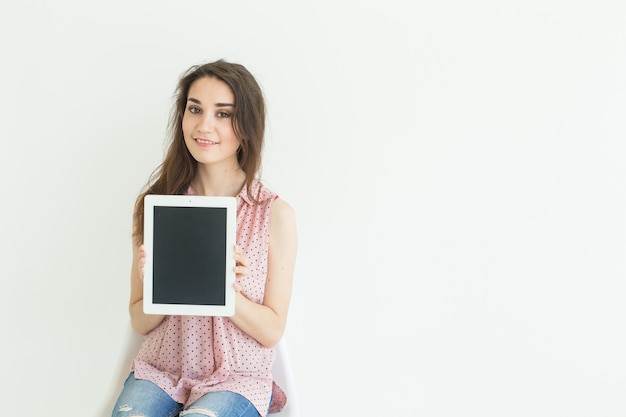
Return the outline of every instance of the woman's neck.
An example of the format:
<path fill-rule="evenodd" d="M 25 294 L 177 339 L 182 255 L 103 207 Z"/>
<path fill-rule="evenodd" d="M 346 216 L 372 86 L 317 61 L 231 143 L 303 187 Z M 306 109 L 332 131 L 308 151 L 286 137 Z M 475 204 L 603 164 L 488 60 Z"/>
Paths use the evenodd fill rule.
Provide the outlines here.
<path fill-rule="evenodd" d="M 199 165 L 195 177 L 191 185 L 197 195 L 218 196 L 235 196 L 239 194 L 245 182 L 246 176 L 238 165 L 234 167 L 214 166 Z"/>

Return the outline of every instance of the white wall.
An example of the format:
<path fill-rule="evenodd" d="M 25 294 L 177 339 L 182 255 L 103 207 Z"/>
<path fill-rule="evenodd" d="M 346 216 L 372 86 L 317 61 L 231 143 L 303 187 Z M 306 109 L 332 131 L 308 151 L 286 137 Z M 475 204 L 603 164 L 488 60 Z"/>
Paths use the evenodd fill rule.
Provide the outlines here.
<path fill-rule="evenodd" d="M 165 125 L 177 76 L 191 64 L 222 58 L 243 63 L 257 76 L 266 93 L 270 118 L 263 178 L 298 210 L 300 246 L 288 337 L 304 416 L 400 415 L 407 416 L 626 416 L 626 303 L 626 181 L 626 10 L 621 0 L 505 0 L 260 2 L 162 1 L 1 1 L 0 6 L 0 183 L 3 196 L 0 220 L 0 312 L 1 316 L 0 393 L 5 408 L 28 409 L 28 415 L 92 415 L 107 391 L 127 313 L 131 209 L 138 191 L 162 157 Z"/>

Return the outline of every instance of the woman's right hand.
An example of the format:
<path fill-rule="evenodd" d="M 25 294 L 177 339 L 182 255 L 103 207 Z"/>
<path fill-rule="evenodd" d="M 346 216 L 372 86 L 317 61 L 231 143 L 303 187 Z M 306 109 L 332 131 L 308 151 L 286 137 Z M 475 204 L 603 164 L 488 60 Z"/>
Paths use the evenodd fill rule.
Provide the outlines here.
<path fill-rule="evenodd" d="M 139 333 L 144 335 L 148 333 L 162 322 L 165 316 L 159 315 L 145 314 L 143 310 L 143 292 L 145 267 L 147 255 L 143 244 L 139 246 L 134 246 L 133 253 L 133 258 L 131 266 L 131 290 L 129 308 L 131 319 L 131 323 L 134 329 Z"/>
<path fill-rule="evenodd" d="M 145 270 L 146 256 L 144 245 L 139 246 L 139 250 L 138 254 L 139 256 L 138 263 L 138 267 L 139 277 L 142 283 L 143 283 Z"/>

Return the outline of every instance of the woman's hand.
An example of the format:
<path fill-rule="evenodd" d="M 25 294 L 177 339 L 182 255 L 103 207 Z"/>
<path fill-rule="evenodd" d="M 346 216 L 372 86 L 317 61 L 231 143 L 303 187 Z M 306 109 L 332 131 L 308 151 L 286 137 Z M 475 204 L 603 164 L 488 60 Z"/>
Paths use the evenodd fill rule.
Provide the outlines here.
<path fill-rule="evenodd" d="M 131 266 L 131 290 L 129 306 L 129 310 L 131 318 L 131 323 L 134 329 L 140 334 L 145 335 L 160 324 L 164 320 L 165 315 L 148 315 L 143 312 L 143 306 L 144 276 L 146 260 L 146 254 L 144 245 L 137 246 L 133 244 L 133 256 Z"/>
<path fill-rule="evenodd" d="M 237 244 L 234 248 L 234 256 L 236 264 L 234 268 L 235 276 L 236 280 L 234 287 L 236 292 L 240 293 L 242 289 L 241 285 L 237 281 L 238 280 L 243 278 L 249 274 L 249 260 L 244 254 L 241 248 Z"/>
<path fill-rule="evenodd" d="M 144 244 L 139 247 L 139 254 L 138 265 L 139 277 L 142 283 L 143 283 L 145 270 L 146 257 L 146 253 L 144 248 Z"/>

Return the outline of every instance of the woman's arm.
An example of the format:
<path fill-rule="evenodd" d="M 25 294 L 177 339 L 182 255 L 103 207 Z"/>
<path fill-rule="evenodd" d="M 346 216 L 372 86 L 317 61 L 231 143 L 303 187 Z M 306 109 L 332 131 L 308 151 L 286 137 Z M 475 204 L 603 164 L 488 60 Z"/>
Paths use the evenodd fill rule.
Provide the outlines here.
<path fill-rule="evenodd" d="M 163 320 L 165 316 L 161 315 L 148 315 L 143 312 L 143 280 L 145 260 L 145 254 L 143 247 L 139 247 L 133 244 L 133 256 L 131 272 L 131 289 L 129 309 L 132 327 L 140 334 L 145 335 L 160 324 Z"/>
<path fill-rule="evenodd" d="M 281 199 L 277 199 L 273 204 L 270 221 L 268 267 L 268 271 L 263 304 L 258 304 L 248 299 L 239 292 L 236 293 L 236 304 L 235 315 L 230 318 L 239 328 L 266 347 L 271 347 L 280 341 L 284 332 L 289 304 L 291 296 L 293 275 L 297 250 L 297 237 L 295 215 L 291 206 Z M 235 268 L 237 273 L 246 273 L 247 260 Z"/>

